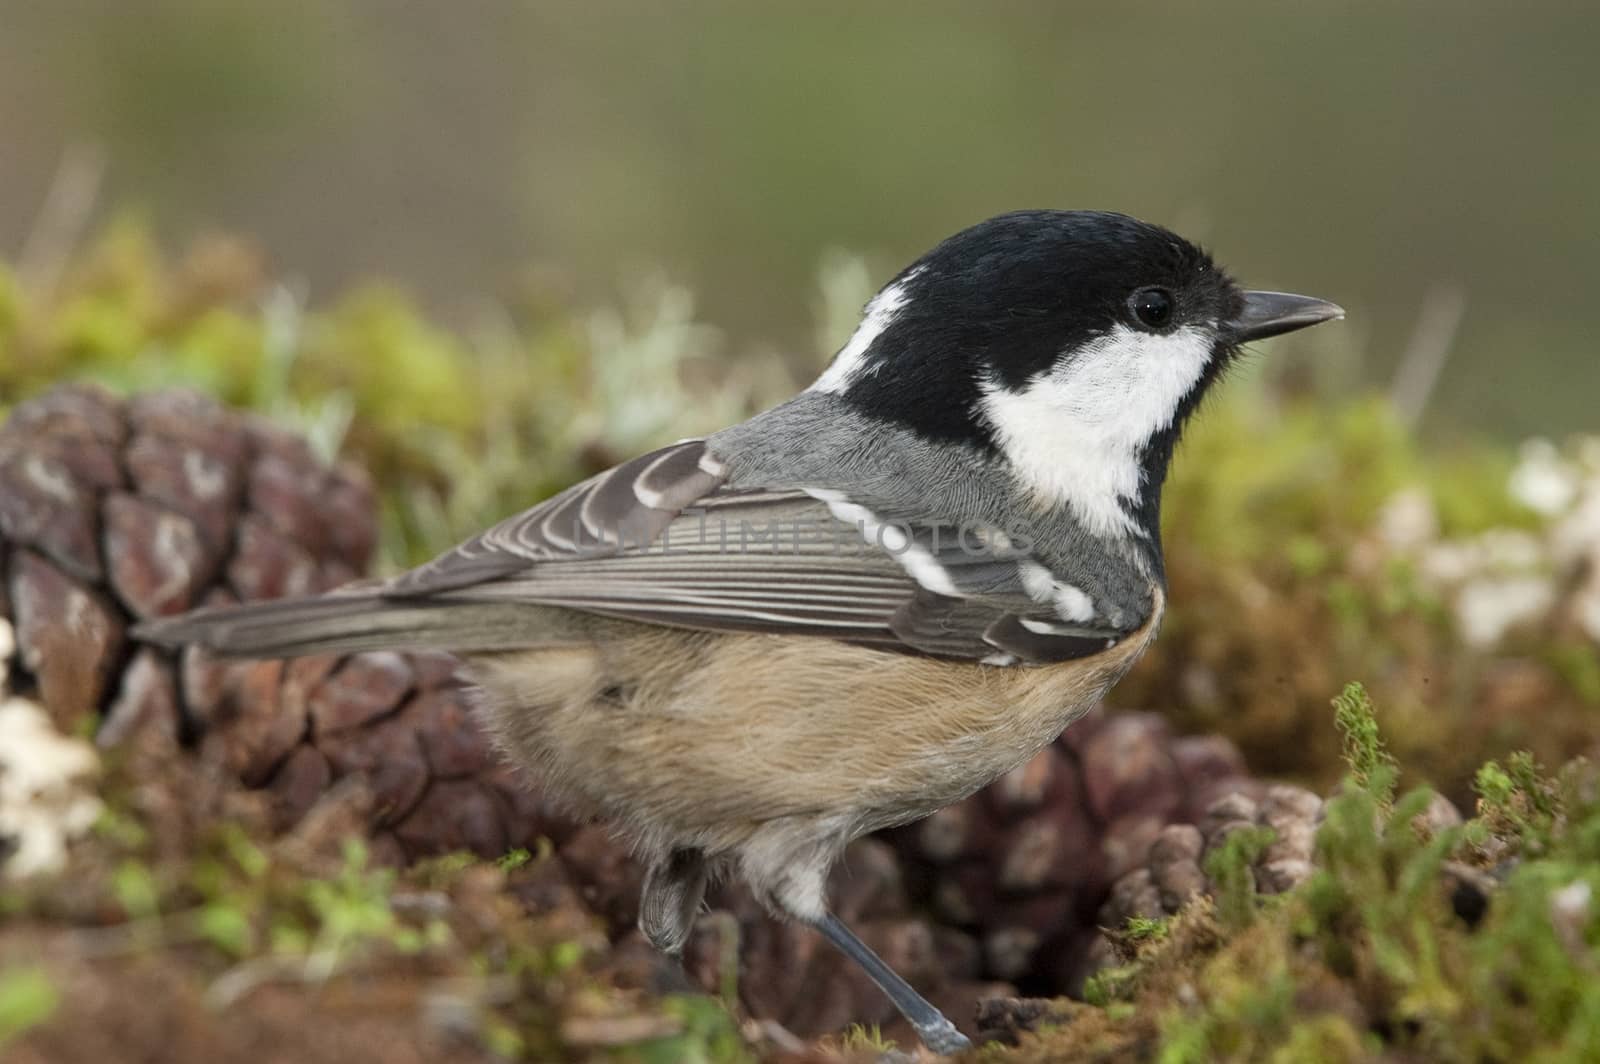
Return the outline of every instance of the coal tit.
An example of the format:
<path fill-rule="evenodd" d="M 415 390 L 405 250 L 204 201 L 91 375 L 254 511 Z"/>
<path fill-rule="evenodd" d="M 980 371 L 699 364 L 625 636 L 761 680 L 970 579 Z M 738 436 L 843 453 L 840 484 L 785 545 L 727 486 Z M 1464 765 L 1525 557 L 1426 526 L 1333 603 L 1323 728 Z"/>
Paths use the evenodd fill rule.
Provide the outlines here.
<path fill-rule="evenodd" d="M 390 581 L 315 598 L 208 610 L 146 625 L 138 635 L 165 644 L 197 643 L 228 656 L 278 656 L 408 647 L 457 651 L 483 692 L 483 716 L 505 753 L 584 814 L 608 818 L 647 864 L 640 927 L 665 954 L 680 955 L 711 876 L 740 875 L 775 913 L 808 924 L 864 967 L 934 1051 L 961 1050 L 967 1038 L 828 912 L 824 888 L 828 869 L 851 840 L 958 801 L 1029 758 L 1098 701 L 1152 641 L 1165 605 L 1160 490 L 1183 424 L 1244 344 L 1342 316 L 1339 306 L 1310 297 L 1240 289 L 1199 247 L 1162 228 L 1115 213 L 1029 210 L 996 217 L 950 237 L 892 279 L 867 305 L 859 327 L 810 389 L 743 423 L 635 458 L 576 486 Z"/>

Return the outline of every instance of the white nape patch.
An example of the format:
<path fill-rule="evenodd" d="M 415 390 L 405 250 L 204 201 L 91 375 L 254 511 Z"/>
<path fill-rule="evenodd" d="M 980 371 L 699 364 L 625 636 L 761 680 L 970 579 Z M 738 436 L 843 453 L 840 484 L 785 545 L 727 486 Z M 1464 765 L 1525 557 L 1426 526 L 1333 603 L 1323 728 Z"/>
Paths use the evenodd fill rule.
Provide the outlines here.
<path fill-rule="evenodd" d="M 998 442 L 1022 486 L 1046 506 L 1066 505 L 1093 534 L 1110 537 L 1138 531 L 1126 506 L 1138 497 L 1142 476 L 1138 461 L 1139 448 L 1173 423 L 1179 403 L 1198 383 L 1212 355 L 1213 339 L 1207 332 L 1191 326 L 1163 335 L 1145 333 L 1121 325 L 1015 392 L 993 380 L 985 381 L 979 410 L 996 432 Z"/>
<path fill-rule="evenodd" d="M 866 352 L 877 338 L 892 322 L 907 302 L 906 285 L 921 272 L 920 268 L 908 274 L 899 281 L 884 288 L 866 305 L 861 323 L 824 372 L 807 390 L 831 394 L 843 393 L 857 380 L 871 370 L 864 362 Z"/>
<path fill-rule="evenodd" d="M 715 477 L 723 476 L 726 471 L 726 464 L 707 451 L 703 453 L 698 460 L 697 465 L 702 472 Z"/>
<path fill-rule="evenodd" d="M 1080 589 L 1057 580 L 1043 565 L 1025 559 L 1019 565 L 1019 576 L 1025 590 L 1030 598 L 1052 607 L 1061 619 L 1073 622 L 1084 623 L 1094 620 L 1095 608 L 1092 598 Z M 1024 619 L 1023 623 L 1026 627 L 1029 622 Z"/>
<path fill-rule="evenodd" d="M 947 572 L 927 549 L 911 540 L 904 527 L 881 521 L 865 507 L 849 501 L 842 493 L 826 489 L 802 488 L 807 494 L 826 504 L 834 517 L 847 524 L 855 525 L 866 542 L 879 547 L 891 555 L 921 587 L 936 593 L 951 596 L 959 594 Z"/>
<path fill-rule="evenodd" d="M 1019 659 L 1013 654 L 1002 652 L 998 652 L 986 656 L 980 660 L 980 664 L 998 667 L 1010 667 L 1016 665 Z"/>

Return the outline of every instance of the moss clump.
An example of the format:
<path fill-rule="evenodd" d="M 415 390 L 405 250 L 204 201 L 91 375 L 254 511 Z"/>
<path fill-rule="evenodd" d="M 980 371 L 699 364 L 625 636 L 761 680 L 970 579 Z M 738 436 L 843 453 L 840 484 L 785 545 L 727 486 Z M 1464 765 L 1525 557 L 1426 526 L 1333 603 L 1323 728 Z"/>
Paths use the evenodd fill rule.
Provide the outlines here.
<path fill-rule="evenodd" d="M 1384 747 L 1379 731 L 1375 711 L 1365 687 L 1358 683 L 1351 683 L 1334 699 L 1335 724 L 1344 739 L 1343 755 L 1354 783 L 1370 793 L 1378 793 L 1379 784 L 1384 784 L 1382 798 L 1386 805 L 1391 796 L 1395 761 Z"/>
<path fill-rule="evenodd" d="M 1311 879 L 1285 896 L 1257 898 L 1236 871 L 1249 868 L 1241 856 L 1256 840 L 1239 843 L 1240 853 L 1215 861 L 1216 899 L 1194 905 L 1172 920 L 1166 934 L 1142 942 L 1127 965 L 1096 978 L 1087 1008 L 1058 1030 L 1030 1036 L 1014 1054 L 993 1049 L 994 1059 L 1153 1059 L 1174 1064 L 1208 1061 L 1349 1061 L 1386 1059 L 1578 1061 L 1600 1055 L 1600 905 L 1600 774 L 1580 760 L 1550 778 L 1523 754 L 1481 769 L 1479 816 L 1468 824 L 1434 830 L 1424 825 L 1433 792 L 1416 787 L 1393 799 L 1396 769 L 1384 759 L 1369 700 L 1355 687 L 1336 700 L 1343 729 L 1351 738 L 1348 777 L 1329 803 L 1317 840 L 1318 869 Z M 1492 865 L 1498 884 L 1481 915 L 1461 912 L 1459 867 Z"/>
<path fill-rule="evenodd" d="M 0 1049 L 29 1030 L 49 1020 L 60 1006 L 60 992 L 47 974 L 37 967 L 20 965 L 10 969 L 0 969 Z"/>
<path fill-rule="evenodd" d="M 1162 506 L 1171 607 L 1159 641 L 1112 696 L 1120 705 L 1161 707 L 1188 731 L 1222 731 L 1238 742 L 1253 770 L 1328 787 L 1340 779 L 1344 741 L 1321 707 L 1346 676 L 1364 676 L 1385 710 L 1386 742 L 1396 758 L 1458 802 L 1467 799 L 1475 767 L 1515 746 L 1528 746 L 1546 763 L 1559 764 L 1584 751 L 1592 740 L 1594 693 L 1600 690 L 1600 653 L 1558 603 L 1573 600 L 1586 577 L 1566 556 L 1585 533 L 1575 510 L 1556 516 L 1543 515 L 1513 492 L 1514 451 L 1476 443 L 1424 450 L 1382 399 L 1340 403 L 1277 400 L 1244 380 L 1233 382 L 1196 419 L 1178 453 Z M 1497 603 L 1496 594 L 1509 578 L 1553 605 L 1519 623 L 1499 620 L 1515 607 Z M 1574 483 L 1579 496 L 1600 494 L 1600 473 L 1591 468 Z M 1575 443 L 1563 469 L 1578 470 L 1595 449 Z M 1487 624 L 1492 634 L 1466 646 L 1469 624 Z"/>
<path fill-rule="evenodd" d="M 539 857 L 492 863 L 470 856 L 443 857 L 402 871 L 375 865 L 364 843 L 350 837 L 335 793 L 322 824 L 275 839 L 265 829 L 269 815 L 261 796 L 235 792 L 187 761 L 139 755 L 109 773 L 107 814 L 57 879 L 0 885 L 0 1040 L 22 1060 L 148 1059 L 221 1061 L 262 1059 L 263 1051 L 304 1060 L 601 1060 L 735 1062 L 753 1058 L 731 1015 L 714 999 L 660 999 L 620 988 L 608 969 L 608 941 L 590 915 L 574 905 L 531 913 L 515 893 L 519 875 L 537 876 Z M 168 1044 L 172 1029 L 187 1033 Z"/>

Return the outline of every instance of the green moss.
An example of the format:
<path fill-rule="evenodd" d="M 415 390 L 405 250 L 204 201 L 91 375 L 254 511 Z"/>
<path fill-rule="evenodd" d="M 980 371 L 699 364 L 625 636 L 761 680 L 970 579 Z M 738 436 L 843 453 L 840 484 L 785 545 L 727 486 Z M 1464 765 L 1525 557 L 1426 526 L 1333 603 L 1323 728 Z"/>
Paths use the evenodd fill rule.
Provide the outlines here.
<path fill-rule="evenodd" d="M 1215 903 L 1219 920 L 1227 928 L 1237 930 L 1244 928 L 1255 918 L 1256 903 L 1253 865 L 1275 836 L 1269 828 L 1253 827 L 1234 831 L 1225 840 L 1222 846 L 1207 854 L 1204 868 L 1214 887 Z"/>
<path fill-rule="evenodd" d="M 132 921 L 152 917 L 160 912 L 160 889 L 150 868 L 140 860 L 130 858 L 121 862 L 113 874 L 111 884 L 115 898 L 123 913 Z"/>
<path fill-rule="evenodd" d="M 1224 732 L 1239 743 L 1253 771 L 1329 787 L 1341 778 L 1343 737 L 1323 711 L 1329 692 L 1347 676 L 1362 676 L 1384 708 L 1388 747 L 1413 772 L 1460 801 L 1477 766 L 1513 744 L 1527 745 L 1549 763 L 1560 763 L 1588 747 L 1600 685 L 1600 655 L 1582 634 L 1552 638 L 1545 629 L 1513 635 L 1502 648 L 1464 649 L 1451 588 L 1436 584 L 1428 546 L 1438 539 L 1526 529 L 1545 535 L 1550 523 L 1516 500 L 1507 488 L 1515 451 L 1471 442 L 1423 448 L 1381 398 L 1346 402 L 1275 400 L 1254 380 L 1235 380 L 1201 411 L 1179 450 L 1164 495 L 1163 520 L 1171 603 L 1160 639 L 1111 697 L 1121 705 L 1161 705 L 1183 730 Z M 1398 546 L 1385 536 L 1390 527 L 1424 542 L 1416 549 Z M 1395 515 L 1412 511 L 1415 519 L 1392 524 Z"/>
<path fill-rule="evenodd" d="M 17 279 L 13 271 L 0 262 L 0 350 L 4 350 L 12 342 L 18 323 L 22 298 Z"/>
<path fill-rule="evenodd" d="M 1464 827 L 1422 831 L 1417 825 L 1435 796 L 1426 788 L 1414 788 L 1390 801 L 1397 768 L 1386 759 L 1370 702 L 1354 689 L 1335 703 L 1352 740 L 1348 750 L 1350 777 L 1328 804 L 1317 838 L 1317 870 L 1308 881 L 1270 905 L 1255 904 L 1246 882 L 1248 841 L 1207 866 L 1219 885 L 1216 901 L 1181 913 L 1162 940 L 1140 949 L 1132 962 L 1091 979 L 1090 1009 L 1016 1052 L 1020 1059 L 1043 1059 L 1096 1045 L 1121 1047 L 1097 1059 L 1138 1059 L 1148 1052 L 1159 1061 L 1350 1061 L 1380 1059 L 1577 1061 L 1600 1055 L 1600 984 L 1593 978 L 1600 956 L 1600 774 L 1586 762 L 1575 762 L 1552 778 L 1525 754 L 1479 770 L 1480 819 Z M 1473 861 L 1485 842 L 1507 875 L 1477 925 L 1455 914 L 1445 873 L 1446 861 Z"/>
<path fill-rule="evenodd" d="M 1600 656 L 1591 642 L 1568 639 L 1554 643 L 1545 649 L 1543 656 L 1577 696 L 1590 706 L 1600 706 Z"/>
<path fill-rule="evenodd" d="M 1386 804 L 1392 796 L 1394 761 L 1382 742 L 1373 705 L 1363 685 L 1352 682 L 1332 701 L 1335 708 L 1335 724 L 1343 738 L 1345 761 L 1356 784 Z"/>
<path fill-rule="evenodd" d="M 869 1051 L 875 1053 L 882 1054 L 894 1051 L 896 1046 L 893 1041 L 884 1037 L 879 1026 L 875 1024 L 868 1026 L 853 1023 L 844 1033 L 840 1039 L 840 1045 L 847 1052 Z"/>
<path fill-rule="evenodd" d="M 534 861 L 534 855 L 528 850 L 524 848 L 519 848 L 508 851 L 495 862 L 502 871 L 514 871 Z"/>
<path fill-rule="evenodd" d="M 1169 934 L 1169 922 L 1166 918 L 1154 919 L 1135 916 L 1130 917 L 1122 933 L 1130 942 L 1139 943 L 1162 940 Z"/>
<path fill-rule="evenodd" d="M 160 774 L 111 760 L 105 788 L 108 810 L 99 829 L 74 848 L 73 865 L 62 883 L 32 882 L 15 890 L 12 920 L 66 966 L 138 954 L 141 968 L 159 967 L 170 980 L 187 981 L 192 997 L 225 1008 L 266 978 L 283 994 L 305 993 L 309 1012 L 324 995 L 376 993 L 386 1001 L 407 1003 L 399 1015 L 425 1016 L 444 997 L 454 1011 L 453 1027 L 494 1055 L 520 1060 L 737 1062 L 753 1058 L 732 1015 L 716 998 L 657 999 L 613 986 L 604 967 L 608 942 L 591 915 L 574 906 L 534 914 L 517 898 L 510 879 L 529 857 L 500 862 L 453 854 L 403 870 L 374 866 L 365 842 L 349 839 L 333 856 L 300 840 L 286 846 L 263 835 L 261 824 L 230 818 L 227 799 L 194 779 L 192 761 L 163 759 Z M 73 1015 L 94 1006 L 55 995 L 36 973 L 5 968 L 0 959 L 0 1042 L 48 1021 L 51 1013 Z M 93 980 L 62 978 L 61 986 L 116 984 L 119 959 Z M 612 1022 L 638 1039 L 615 1045 Z M 86 960 L 78 940 L 97 943 Z"/>
<path fill-rule="evenodd" d="M 1086 980 L 1083 991 L 1083 1000 L 1089 1004 L 1104 1007 L 1108 1007 L 1120 999 L 1130 996 L 1130 992 L 1137 984 L 1142 972 L 1139 966 L 1131 964 L 1108 967 L 1098 972 Z"/>
<path fill-rule="evenodd" d="M 47 974 L 36 966 L 0 970 L 0 1049 L 28 1030 L 48 1021 L 60 1006 L 61 994 Z"/>

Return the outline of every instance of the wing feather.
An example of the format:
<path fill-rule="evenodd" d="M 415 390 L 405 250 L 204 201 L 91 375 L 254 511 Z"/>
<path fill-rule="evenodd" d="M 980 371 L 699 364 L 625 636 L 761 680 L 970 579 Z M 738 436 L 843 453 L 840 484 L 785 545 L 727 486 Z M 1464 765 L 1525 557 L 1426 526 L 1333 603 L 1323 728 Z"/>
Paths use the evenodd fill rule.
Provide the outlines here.
<path fill-rule="evenodd" d="M 1055 661 L 1097 651 L 1123 633 L 1096 619 L 1070 625 L 1031 593 L 1021 568 L 1028 556 L 978 550 L 936 522 L 873 513 L 872 500 L 845 500 L 836 493 L 785 488 L 732 487 L 702 440 L 689 440 L 634 458 L 513 517 L 384 586 L 383 595 L 398 599 L 436 596 L 478 602 L 530 602 L 679 627 L 815 635 L 910 652 L 977 660 Z M 890 523 L 904 539 L 885 537 Z"/>

